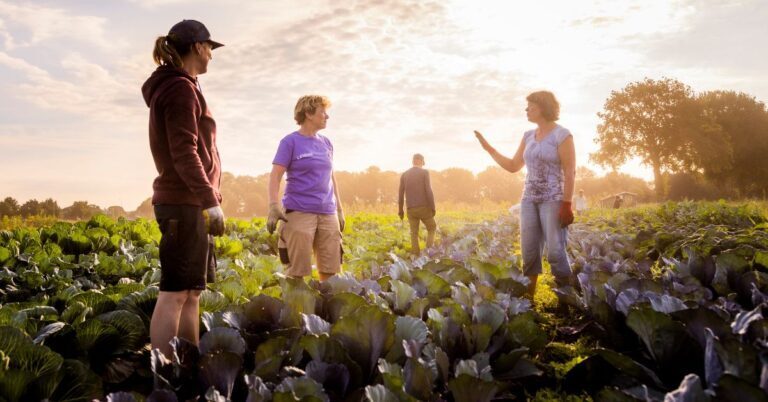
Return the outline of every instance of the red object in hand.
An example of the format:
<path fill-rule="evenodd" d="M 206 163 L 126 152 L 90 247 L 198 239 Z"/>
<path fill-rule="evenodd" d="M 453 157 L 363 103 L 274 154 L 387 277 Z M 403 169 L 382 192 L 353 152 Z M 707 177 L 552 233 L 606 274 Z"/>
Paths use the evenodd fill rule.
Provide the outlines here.
<path fill-rule="evenodd" d="M 571 206 L 571 202 L 563 201 L 559 212 L 559 219 L 562 227 L 566 227 L 571 224 L 574 220 L 574 215 Z"/>

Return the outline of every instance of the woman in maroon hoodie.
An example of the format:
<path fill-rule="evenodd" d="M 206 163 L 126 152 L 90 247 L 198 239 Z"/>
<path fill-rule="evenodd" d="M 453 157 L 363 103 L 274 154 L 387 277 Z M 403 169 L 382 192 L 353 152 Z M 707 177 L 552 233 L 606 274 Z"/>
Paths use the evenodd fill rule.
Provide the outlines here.
<path fill-rule="evenodd" d="M 209 32 L 202 23 L 192 20 L 183 20 L 172 27 L 167 36 L 161 36 L 156 40 L 153 57 L 159 66 L 142 87 L 143 96 L 150 109 L 149 128 L 150 146 L 158 174 L 154 181 L 152 202 L 162 235 L 159 249 L 161 265 L 160 291 L 150 325 L 150 336 L 153 349 L 157 348 L 169 358 L 173 352 L 169 343 L 176 335 L 197 344 L 199 339 L 199 295 L 212 280 L 216 265 L 212 235 L 221 235 L 224 230 L 224 220 L 219 189 L 221 172 L 219 155 L 216 143 L 216 124 L 210 113 L 196 77 L 206 72 L 213 50 L 223 45 L 211 40 Z"/>

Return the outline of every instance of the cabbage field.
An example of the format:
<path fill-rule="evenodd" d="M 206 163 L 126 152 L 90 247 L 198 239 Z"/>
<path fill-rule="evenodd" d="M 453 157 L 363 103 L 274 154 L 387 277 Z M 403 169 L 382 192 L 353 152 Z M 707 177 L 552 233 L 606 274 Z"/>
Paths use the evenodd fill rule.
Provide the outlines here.
<path fill-rule="evenodd" d="M 199 348 L 182 339 L 174 340 L 172 360 L 151 351 L 147 329 L 157 295 L 159 230 L 153 221 L 112 220 L 103 216 L 76 223 L 65 222 L 0 231 L 0 401 L 184 401 L 188 400 L 233 401 L 490 401 L 495 400 L 580 401 L 767 401 L 768 395 L 768 218 L 764 204 L 671 203 L 620 210 L 595 210 L 577 218 L 569 233 L 569 251 L 575 272 L 570 285 L 556 288 L 551 276 L 544 275 L 532 301 L 523 297 L 528 280 L 520 274 L 519 231 L 515 218 L 506 214 L 439 214 L 439 245 L 416 260 L 409 259 L 407 230 L 395 216 L 360 214 L 349 217 L 345 237 L 345 273 L 324 283 L 284 278 L 276 254 L 276 239 L 265 232 L 263 219 L 227 222 L 227 235 L 216 240 L 219 254 L 217 281 L 201 297 L 201 336 Z"/>

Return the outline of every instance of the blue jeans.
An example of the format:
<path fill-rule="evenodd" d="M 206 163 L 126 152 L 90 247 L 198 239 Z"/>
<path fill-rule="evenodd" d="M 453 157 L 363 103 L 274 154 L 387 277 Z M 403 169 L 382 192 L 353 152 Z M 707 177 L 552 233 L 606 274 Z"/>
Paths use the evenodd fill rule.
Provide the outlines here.
<path fill-rule="evenodd" d="M 521 200 L 520 219 L 521 243 L 523 262 L 523 273 L 528 276 L 542 274 L 542 256 L 544 247 L 546 244 L 547 258 L 557 282 L 562 283 L 567 282 L 571 274 L 570 265 L 566 251 L 567 235 L 567 228 L 562 228 L 559 219 L 559 210 L 561 206 L 561 201 L 554 201 L 536 202 Z"/>

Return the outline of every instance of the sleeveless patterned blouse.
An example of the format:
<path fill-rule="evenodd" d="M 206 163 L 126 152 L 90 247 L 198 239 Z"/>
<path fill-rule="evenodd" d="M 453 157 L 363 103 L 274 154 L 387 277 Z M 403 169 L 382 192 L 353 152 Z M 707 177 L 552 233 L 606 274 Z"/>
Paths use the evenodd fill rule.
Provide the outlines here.
<path fill-rule="evenodd" d="M 558 146 L 571 134 L 569 130 L 558 124 L 547 136 L 540 141 L 535 140 L 536 129 L 525 132 L 524 137 L 525 144 L 524 159 L 527 171 L 522 200 L 534 202 L 561 201 L 563 197 L 563 173 L 560 158 L 558 152 Z"/>

